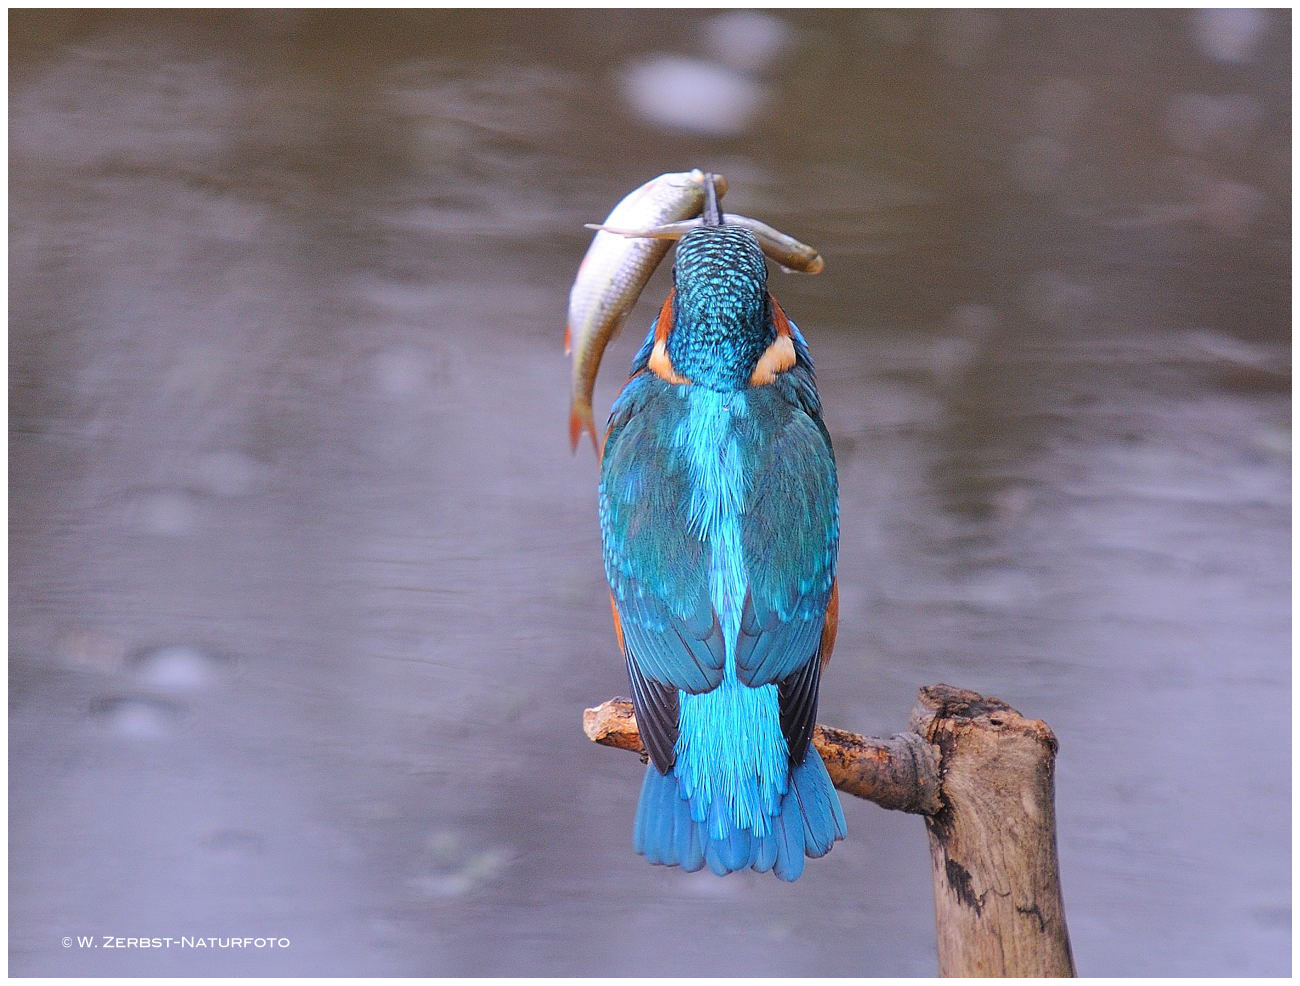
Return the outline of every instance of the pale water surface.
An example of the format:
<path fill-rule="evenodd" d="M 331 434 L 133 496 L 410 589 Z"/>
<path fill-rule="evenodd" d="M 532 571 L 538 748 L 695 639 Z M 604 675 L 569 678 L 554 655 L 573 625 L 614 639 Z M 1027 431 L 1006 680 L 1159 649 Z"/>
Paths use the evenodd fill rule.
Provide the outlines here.
<path fill-rule="evenodd" d="M 1095 975 L 1287 975 L 1290 967 L 1290 12 L 841 12 L 11 13 L 10 18 L 10 971 L 17 975 L 931 975 L 935 967 L 927 843 L 920 819 L 846 802 L 850 838 L 793 885 L 748 872 L 724 880 L 648 866 L 629 847 L 641 767 L 581 736 L 580 709 L 626 690 L 601 575 L 591 449 L 568 453 L 563 307 L 592 222 L 633 186 L 662 171 L 711 166 L 730 177 L 729 206 L 797 233 L 828 257 L 822 277 L 773 276 L 774 291 L 811 340 L 842 474 L 841 643 L 823 689 L 821 721 L 875 734 L 902 730 L 918 686 L 941 681 L 995 695 L 1050 724 L 1059 738 L 1059 836 L 1068 918 L 1080 972 Z M 75 936 L 289 938 L 277 949 L 81 948 Z M 596 399 L 601 415 L 668 283 L 662 271 L 606 364 Z"/>

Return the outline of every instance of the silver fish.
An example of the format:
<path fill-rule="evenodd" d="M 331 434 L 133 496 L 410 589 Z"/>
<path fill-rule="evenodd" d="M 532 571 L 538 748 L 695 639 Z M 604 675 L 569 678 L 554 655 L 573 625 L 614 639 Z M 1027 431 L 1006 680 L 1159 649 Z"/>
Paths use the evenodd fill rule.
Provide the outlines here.
<path fill-rule="evenodd" d="M 582 261 L 570 293 L 564 351 L 573 355 L 570 428 L 571 444 L 575 451 L 582 431 L 587 431 L 599 453 L 591 401 L 597 372 L 606 345 L 618 334 L 644 287 L 671 245 L 669 239 L 633 238 L 599 230 Z M 708 174 L 698 169 L 689 172 L 667 173 L 650 180 L 621 200 L 606 218 L 605 225 L 618 228 L 652 228 L 701 215 L 704 209 Z M 718 196 L 728 187 L 723 176 L 715 174 L 711 176 Z"/>
<path fill-rule="evenodd" d="M 723 213 L 722 220 L 724 224 L 744 226 L 754 233 L 766 256 L 788 272 L 818 274 L 825 268 L 824 260 L 816 249 L 756 219 L 733 213 Z M 647 238 L 671 241 L 679 239 L 689 231 L 702 225 L 703 219 L 694 218 L 685 220 L 640 228 L 617 226 L 608 220 L 603 224 L 586 224 L 588 228 L 632 238 Z"/>

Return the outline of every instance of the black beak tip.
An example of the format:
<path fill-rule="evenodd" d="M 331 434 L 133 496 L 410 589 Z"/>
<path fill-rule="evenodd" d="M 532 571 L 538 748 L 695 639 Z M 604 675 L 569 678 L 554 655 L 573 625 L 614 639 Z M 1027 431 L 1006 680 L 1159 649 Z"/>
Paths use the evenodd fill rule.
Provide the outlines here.
<path fill-rule="evenodd" d="M 704 226 L 722 226 L 722 221 L 715 181 L 715 175 L 709 171 L 705 176 L 705 206 L 702 218 Z"/>

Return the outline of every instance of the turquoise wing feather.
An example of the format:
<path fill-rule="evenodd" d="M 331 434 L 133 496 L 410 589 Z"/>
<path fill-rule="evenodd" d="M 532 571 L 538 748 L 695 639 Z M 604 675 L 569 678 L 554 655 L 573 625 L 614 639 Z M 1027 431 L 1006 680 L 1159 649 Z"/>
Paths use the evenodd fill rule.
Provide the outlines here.
<path fill-rule="evenodd" d="M 606 571 L 640 731 L 654 765 L 646 773 L 634 831 L 634 847 L 652 862 L 724 874 L 748 867 L 793 881 L 803 870 L 805 856 L 822 856 L 845 832 L 843 814 L 823 762 L 810 745 L 825 647 L 829 647 L 839 533 L 835 461 L 815 385 L 813 368 L 803 336 L 766 291 L 766 267 L 752 232 L 724 225 L 692 231 L 678 245 L 673 288 L 633 365 L 631 376 L 612 411 L 602 458 L 600 512 Z"/>
<path fill-rule="evenodd" d="M 802 873 L 804 856 L 822 856 L 845 832 L 844 817 L 821 759 L 809 744 L 816 713 L 824 625 L 833 591 L 839 532 L 835 464 L 804 339 L 791 322 L 796 363 L 769 383 L 728 392 L 670 382 L 648 369 L 654 329 L 633 364 L 632 375 L 612 410 L 602 461 L 600 511 L 606 568 L 641 734 L 653 763 L 646 776 L 634 831 L 634 846 L 652 862 L 724 874 L 748 867 L 792 881 Z"/>
<path fill-rule="evenodd" d="M 710 600 L 707 551 L 689 524 L 690 481 L 688 461 L 672 439 L 687 409 L 676 388 L 645 370 L 653 332 L 633 363 L 632 377 L 612 409 L 602 465 L 600 508 L 606 571 L 619 613 L 633 687 L 643 691 L 650 714 L 660 713 L 666 741 L 676 715 L 675 689 L 696 694 L 719 686 L 726 656 L 723 635 Z M 774 383 L 746 391 L 749 412 L 738 424 L 738 444 L 751 485 L 740 526 L 749 587 L 736 646 L 737 678 L 749 686 L 783 682 L 815 661 L 833 581 L 838 544 L 838 514 L 835 463 L 813 379 L 812 365 L 801 335 L 793 325 L 798 363 Z M 791 744 L 791 757 L 801 758 L 815 708 L 817 673 L 804 673 L 784 689 L 790 693 L 782 705 L 801 710 L 790 728 L 801 741 Z M 663 769 L 673 762 L 669 749 L 653 759 Z"/>
<path fill-rule="evenodd" d="M 738 677 L 750 686 L 780 681 L 795 673 L 816 654 L 834 579 L 838 544 L 837 480 L 833 455 L 822 424 L 798 398 L 798 380 L 783 380 L 750 394 L 751 418 L 758 420 L 759 432 L 752 441 L 756 452 L 753 490 L 742 524 L 744 554 L 748 561 L 749 589 L 737 649 Z"/>
<path fill-rule="evenodd" d="M 721 635 L 709 598 L 706 549 L 689 529 L 682 506 L 691 497 L 686 462 L 669 445 L 664 436 L 681 417 L 680 405 L 664 382 L 647 373 L 631 381 L 613 408 L 603 461 L 599 504 L 606 572 L 620 615 L 625 642 L 643 675 L 692 693 L 714 689 L 721 679 L 724 656 Z"/>

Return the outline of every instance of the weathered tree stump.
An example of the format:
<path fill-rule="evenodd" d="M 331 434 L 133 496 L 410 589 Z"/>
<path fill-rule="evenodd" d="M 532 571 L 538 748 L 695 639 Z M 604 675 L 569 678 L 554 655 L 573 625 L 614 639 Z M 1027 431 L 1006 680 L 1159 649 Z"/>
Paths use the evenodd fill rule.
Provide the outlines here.
<path fill-rule="evenodd" d="M 1000 700 L 941 685 L 922 688 L 910 721 L 913 731 L 938 749 L 943 807 L 926 817 L 931 853 L 940 976 L 1074 976 L 1059 879 L 1054 810 L 1054 760 L 1058 742 L 1043 721 L 1029 720 Z"/>
<path fill-rule="evenodd" d="M 944 685 L 922 687 L 910 721 L 911 731 L 881 740 L 818 725 L 812 738 L 837 788 L 885 807 L 923 815 L 929 832 L 940 974 L 949 977 L 1022 977 L 1075 975 L 1061 895 L 1055 833 L 1054 780 L 1055 737 L 1044 722 L 1027 719 L 1000 700 Z M 584 729 L 593 742 L 639 752 L 646 760 L 630 701 L 613 699 L 584 712 Z"/>

